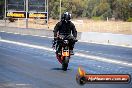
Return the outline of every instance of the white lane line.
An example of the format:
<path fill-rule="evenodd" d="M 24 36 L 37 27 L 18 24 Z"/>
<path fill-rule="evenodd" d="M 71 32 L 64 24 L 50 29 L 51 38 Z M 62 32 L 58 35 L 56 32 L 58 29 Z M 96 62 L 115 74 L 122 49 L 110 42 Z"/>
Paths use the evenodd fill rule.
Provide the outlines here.
<path fill-rule="evenodd" d="M 132 67 L 132 63 L 129 63 L 124 61 L 116 60 L 108 58 L 101 57 L 97 56 L 88 55 L 80 53 L 76 53 L 75 55 L 77 56 L 81 56 L 82 57 L 91 59 L 104 62 L 116 64 L 126 66 Z"/>
<path fill-rule="evenodd" d="M 86 58 L 99 61 L 110 63 L 124 66 L 132 67 L 132 63 L 119 60 L 115 60 L 110 58 L 99 57 L 99 56 L 88 55 L 81 53 L 75 53 L 75 56 Z M 18 42 L 7 40 L 5 40 L 1 39 L 0 42 L 8 43 L 22 46 L 33 48 L 40 49 L 48 51 L 53 51 L 51 52 L 55 51 L 53 49 L 48 47 L 35 45 L 24 43 Z"/>
<path fill-rule="evenodd" d="M 16 84 L 14 85 L 21 86 L 31 86 L 31 84 Z"/>
<path fill-rule="evenodd" d="M 7 43 L 14 44 L 27 47 L 34 48 L 41 49 L 49 51 L 55 51 L 51 48 L 41 46 L 35 45 L 24 43 L 18 42 L 7 40 L 5 40 L 1 39 L 0 41 L 3 42 Z"/>

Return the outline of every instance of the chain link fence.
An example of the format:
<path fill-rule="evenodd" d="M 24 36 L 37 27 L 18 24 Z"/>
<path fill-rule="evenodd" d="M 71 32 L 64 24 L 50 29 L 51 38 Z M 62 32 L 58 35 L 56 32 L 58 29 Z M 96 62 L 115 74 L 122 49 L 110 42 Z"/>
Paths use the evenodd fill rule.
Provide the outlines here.
<path fill-rule="evenodd" d="M 72 21 L 75 25 L 77 29 L 78 32 L 99 32 L 110 33 L 127 34 L 132 34 L 132 22 L 115 21 L 108 21 L 110 20 L 104 21 L 100 21 L 90 20 L 82 18 L 78 19 L 72 19 Z M 49 19 L 48 24 L 47 26 L 46 22 L 47 24 L 47 20 L 38 18 L 31 18 L 29 19 L 28 20 L 28 28 L 31 28 L 35 30 L 39 29 L 46 30 L 44 29 L 49 30 L 53 30 L 54 28 L 54 27 L 58 21 L 58 20 Z M 26 28 L 26 19 L 24 18 L 13 18 L 12 22 L 10 18 L 10 22 L 9 20 L 4 21 L 6 20 L 0 20 L 0 26 L 13 27 L 22 28 Z M 38 0 L 38 2 L 35 1 L 37 0 L 28 0 L 29 2 L 29 12 L 42 12 L 46 11 L 46 0 Z M 25 0 L 9 0 L 8 4 L 7 5 L 7 10 L 24 11 L 25 11 L 26 7 L 26 5 L 24 3 L 27 1 Z M 72 6 L 70 5 L 69 9 L 71 9 Z M 52 13 L 49 13 L 50 16 L 52 16 Z M 53 8 L 53 12 L 55 13 L 55 11 Z M 63 10 L 62 8 L 62 12 L 64 12 Z M 71 3 L 73 2 L 68 2 Z M 58 16 L 59 18 L 59 13 Z M 73 15 L 74 17 L 74 14 Z"/>
<path fill-rule="evenodd" d="M 77 30 L 81 32 L 96 32 L 111 33 L 126 34 L 132 34 L 132 22 L 128 22 L 118 21 L 101 21 L 87 20 L 74 20 L 73 22 L 76 26 Z"/>

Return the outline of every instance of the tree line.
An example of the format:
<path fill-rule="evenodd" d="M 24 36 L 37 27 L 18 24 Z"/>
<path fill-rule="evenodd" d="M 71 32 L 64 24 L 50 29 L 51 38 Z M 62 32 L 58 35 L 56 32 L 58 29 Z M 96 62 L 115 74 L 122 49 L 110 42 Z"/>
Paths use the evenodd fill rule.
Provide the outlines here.
<path fill-rule="evenodd" d="M 62 1 L 62 5 L 61 7 L 62 13 L 66 12 L 67 11 L 71 13 L 73 18 L 80 18 L 97 19 L 106 20 L 108 18 L 115 18 L 117 20 L 122 20 L 127 21 L 131 19 L 132 21 L 132 0 L 61 0 Z M 60 0 L 47 0 L 49 1 L 49 17 L 55 19 L 59 19 L 60 5 Z M 4 6 L 4 0 L 0 0 L 0 13 L 2 13 Z M 40 0 L 35 0 L 38 1 Z"/>
<path fill-rule="evenodd" d="M 127 21 L 127 20 L 132 18 L 132 0 L 62 0 L 62 13 L 66 11 L 67 11 L 71 13 L 72 13 L 72 17 L 75 18 L 85 17 L 86 18 L 99 19 L 106 20 L 108 18 L 114 18 L 118 20 L 122 20 Z M 59 5 L 60 0 L 49 0 L 49 12 L 50 17 L 55 18 L 53 19 L 58 19 L 59 17 Z"/>

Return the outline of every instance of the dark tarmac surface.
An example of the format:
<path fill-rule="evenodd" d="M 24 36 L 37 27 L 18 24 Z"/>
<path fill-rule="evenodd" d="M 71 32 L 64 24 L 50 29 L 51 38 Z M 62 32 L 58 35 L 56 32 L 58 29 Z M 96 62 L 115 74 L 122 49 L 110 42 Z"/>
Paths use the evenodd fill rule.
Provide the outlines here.
<path fill-rule="evenodd" d="M 78 85 L 76 82 L 76 74 L 80 65 L 85 69 L 87 73 L 104 74 L 130 74 L 132 77 L 132 67 L 131 67 L 120 65 L 104 62 L 94 60 L 77 56 L 72 56 L 72 57 L 69 64 L 69 68 L 67 72 L 65 72 L 61 70 L 61 66 L 56 59 L 55 56 L 54 52 L 50 51 L 22 46 L 8 43 L 0 42 L 0 88 L 132 88 L 132 82 L 129 84 L 87 84 L 83 86 Z M 75 47 L 75 53 L 77 52 L 82 53 L 88 55 L 101 56 L 99 57 L 111 58 L 115 60 L 123 61 L 127 62 L 132 63 L 132 48 L 116 47 L 118 46 L 103 45 L 86 43 L 78 42 Z M 20 42 L 28 44 L 36 45 L 40 46 L 51 47 L 51 40 L 53 39 L 48 38 L 44 38 L 29 36 L 24 36 L 5 33 L 0 33 L 1 38 L 5 40 Z"/>

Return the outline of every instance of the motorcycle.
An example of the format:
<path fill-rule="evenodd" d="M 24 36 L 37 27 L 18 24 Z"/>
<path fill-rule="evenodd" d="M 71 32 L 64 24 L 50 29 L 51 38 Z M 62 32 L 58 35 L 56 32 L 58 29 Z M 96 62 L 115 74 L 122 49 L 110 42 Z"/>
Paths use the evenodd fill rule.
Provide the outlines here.
<path fill-rule="evenodd" d="M 70 54 L 70 50 L 69 50 L 69 41 L 66 38 L 65 36 L 59 36 L 59 38 L 57 39 L 57 41 L 56 41 L 55 50 L 56 50 L 56 57 L 60 63 L 62 64 L 62 69 L 63 71 L 67 71 L 68 65 L 71 56 L 71 54 Z M 60 46 L 59 44 L 61 44 L 61 48 L 60 51 L 59 51 L 60 53 L 58 53 L 58 49 Z M 60 43 L 58 44 L 58 43 Z M 55 42 L 54 43 L 55 43 Z"/>

